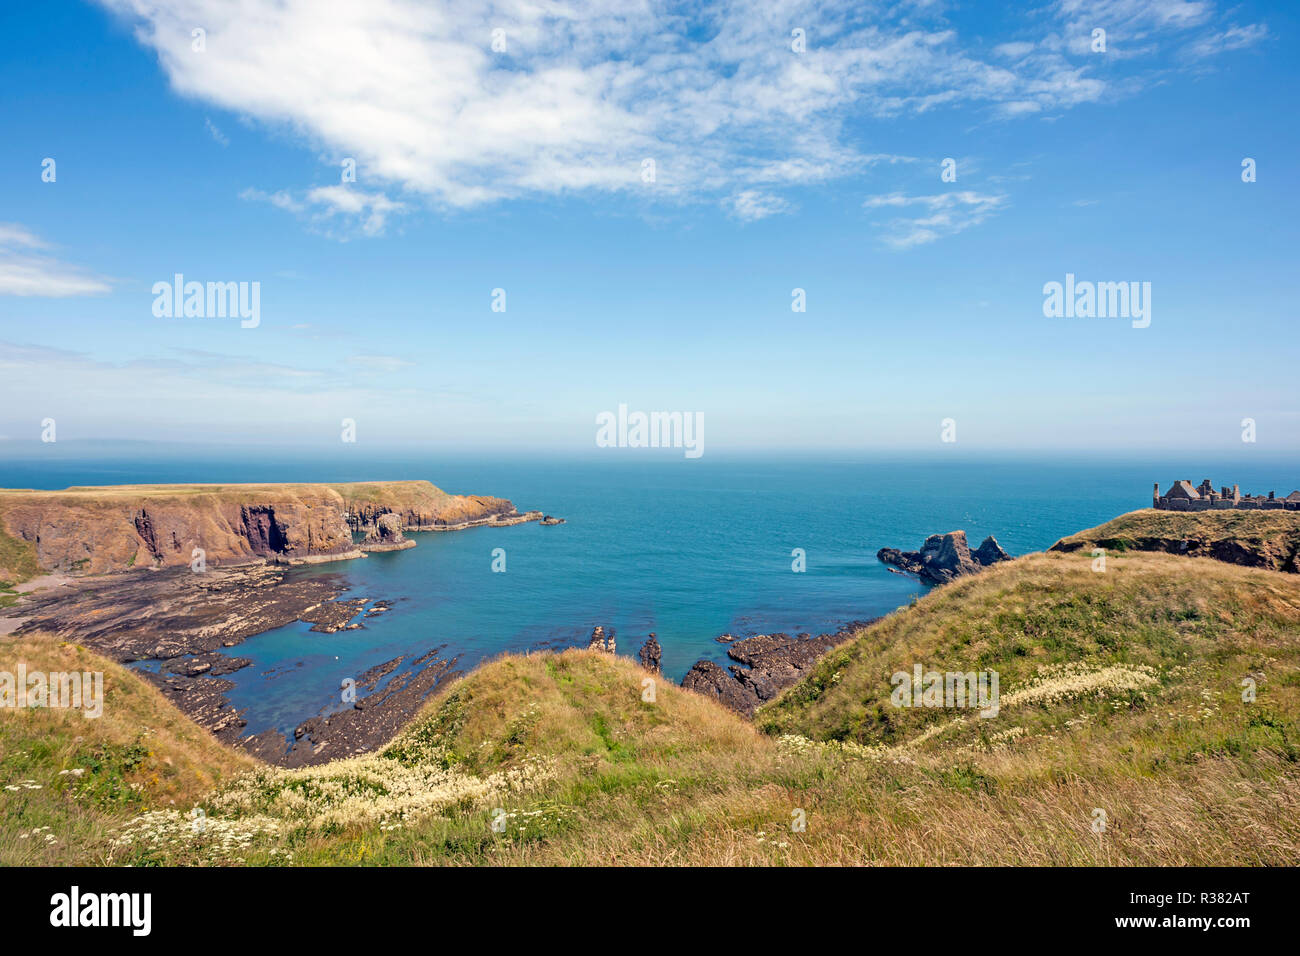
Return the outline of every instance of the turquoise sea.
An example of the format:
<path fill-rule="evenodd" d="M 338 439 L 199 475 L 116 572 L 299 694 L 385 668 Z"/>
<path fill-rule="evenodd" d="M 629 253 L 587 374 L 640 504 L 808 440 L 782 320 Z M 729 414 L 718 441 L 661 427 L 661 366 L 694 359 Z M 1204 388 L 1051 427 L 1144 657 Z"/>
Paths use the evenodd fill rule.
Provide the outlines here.
<path fill-rule="evenodd" d="M 1149 503 L 1152 484 L 1182 478 L 1240 484 L 1243 491 L 1288 493 L 1300 485 L 1300 463 L 1244 461 L 1214 463 L 1165 455 L 1119 461 L 945 458 L 763 459 L 755 457 L 641 457 L 625 449 L 605 457 L 488 459 L 466 455 L 374 458 L 234 453 L 83 459 L 66 456 L 0 461 L 0 487 L 58 488 L 80 484 L 188 482 L 337 481 L 425 477 L 449 492 L 497 495 L 568 520 L 561 527 L 523 526 L 413 535 L 417 548 L 291 571 L 295 574 L 343 574 L 354 596 L 395 602 L 390 612 L 364 620 L 364 628 L 326 636 L 300 623 L 261 635 L 230 651 L 256 662 L 230 676 L 237 686 L 228 696 L 247 718 L 249 734 L 274 727 L 287 733 L 309 715 L 338 706 L 340 682 L 384 661 L 441 646 L 462 671 L 501 652 L 584 643 L 596 623 L 615 628 L 620 653 L 633 655 L 650 631 L 658 634 L 666 675 L 678 680 L 699 657 L 725 661 L 725 649 L 714 640 L 720 633 L 827 632 L 846 622 L 882 615 L 908 602 L 925 587 L 880 565 L 873 555 L 882 546 L 917 548 L 927 534 L 964 528 L 973 546 L 990 533 L 1013 555 L 1046 548 L 1061 537 Z M 806 572 L 792 572 L 793 549 L 806 552 Z M 496 548 L 505 550 L 506 572 L 491 571 Z"/>

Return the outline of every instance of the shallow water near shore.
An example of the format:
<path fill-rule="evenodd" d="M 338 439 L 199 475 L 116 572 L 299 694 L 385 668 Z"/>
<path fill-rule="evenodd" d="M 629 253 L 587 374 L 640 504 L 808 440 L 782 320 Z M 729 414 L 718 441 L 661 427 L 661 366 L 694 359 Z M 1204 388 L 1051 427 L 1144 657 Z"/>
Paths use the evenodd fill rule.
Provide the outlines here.
<path fill-rule="evenodd" d="M 498 653 L 584 644 L 596 623 L 615 628 L 619 652 L 633 656 L 650 631 L 658 634 L 666 675 L 677 680 L 701 657 L 725 661 L 718 634 L 831 632 L 844 623 L 886 614 L 927 590 L 875 561 L 879 547 L 917 548 L 927 534 L 964 528 L 973 546 L 990 533 L 1013 555 L 1044 549 L 1061 537 L 1149 504 L 1152 481 L 1188 478 L 1240 484 L 1243 490 L 1289 493 L 1300 481 L 1295 465 L 1155 461 L 1123 464 L 1088 462 L 861 459 L 842 461 L 633 458 L 625 451 L 612 459 L 511 461 L 432 458 L 340 462 L 337 458 L 93 461 L 0 462 L 0 485 L 57 488 L 75 484 L 302 481 L 426 478 L 449 492 L 508 496 L 520 510 L 535 509 L 566 518 L 568 523 L 411 534 L 417 548 L 291 570 L 294 575 L 340 574 L 351 588 L 345 597 L 393 602 L 385 612 L 356 618 L 364 627 L 325 635 L 300 622 L 255 637 L 228 651 L 255 663 L 228 676 L 236 686 L 226 696 L 246 716 L 248 734 L 274 728 L 288 735 L 308 716 L 341 708 L 340 683 L 401 654 L 410 662 L 435 647 L 463 671 Z M 793 550 L 806 552 L 806 572 L 792 572 Z M 494 549 L 504 549 L 505 573 L 492 572 Z"/>

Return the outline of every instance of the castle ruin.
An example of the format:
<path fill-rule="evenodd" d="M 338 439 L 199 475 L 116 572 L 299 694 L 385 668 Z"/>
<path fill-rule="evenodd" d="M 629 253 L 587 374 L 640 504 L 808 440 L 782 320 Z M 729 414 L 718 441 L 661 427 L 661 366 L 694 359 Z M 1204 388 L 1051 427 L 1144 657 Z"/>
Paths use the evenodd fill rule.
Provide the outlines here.
<path fill-rule="evenodd" d="M 1192 511 L 1234 509 L 1300 510 L 1300 491 L 1294 491 L 1284 498 L 1277 498 L 1272 490 L 1266 495 L 1242 495 L 1235 484 L 1230 488 L 1224 486 L 1217 492 L 1207 478 L 1198 486 L 1193 486 L 1190 480 L 1175 481 L 1167 493 L 1161 494 L 1159 483 L 1154 483 L 1152 508 L 1175 511 Z"/>

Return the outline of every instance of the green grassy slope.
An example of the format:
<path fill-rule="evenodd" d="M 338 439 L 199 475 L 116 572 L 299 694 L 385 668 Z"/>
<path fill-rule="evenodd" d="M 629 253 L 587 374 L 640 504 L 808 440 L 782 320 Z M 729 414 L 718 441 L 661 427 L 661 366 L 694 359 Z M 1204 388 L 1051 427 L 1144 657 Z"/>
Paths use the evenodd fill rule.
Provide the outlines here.
<path fill-rule="evenodd" d="M 450 686 L 383 752 L 298 772 L 266 768 L 185 793 L 205 811 L 206 829 L 194 832 L 184 800 L 154 792 L 148 779 L 130 807 L 88 805 L 74 794 L 30 812 L 33 791 L 0 791 L 0 851 L 8 863 L 24 859 L 11 832 L 49 825 L 59 842 L 41 858 L 61 862 L 163 863 L 670 864 L 1300 864 L 1300 579 L 1290 575 L 1157 554 L 1112 555 L 1105 573 L 1095 573 L 1086 554 L 1029 555 L 938 590 L 867 629 L 759 714 L 757 727 L 706 699 L 659 681 L 653 703 L 641 698 L 647 674 L 629 660 L 586 651 L 501 657 Z M 971 712 L 891 708 L 889 675 L 919 662 L 938 669 L 998 669 L 1001 713 L 988 721 Z M 66 763 L 43 751 L 0 775 L 50 785 Z M 35 736 L 18 714 L 0 712 L 4 749 L 32 753 Z M 1257 700 L 1243 703 L 1240 683 L 1255 680 Z M 97 821 L 63 839 L 84 812 Z M 1091 829 L 1098 809 L 1107 814 L 1104 834 Z M 0 642 L 0 669 L 14 655 Z"/>
<path fill-rule="evenodd" d="M 87 719 L 79 710 L 0 707 L 0 865 L 48 865 L 78 861 L 101 862 L 122 824 L 136 815 L 158 807 L 190 809 L 214 787 L 256 766 L 252 758 L 223 746 L 174 707 L 159 692 L 125 668 L 74 645 L 40 637 L 0 638 L 0 671 L 14 676 L 21 661 L 31 673 L 100 671 L 104 676 L 103 716 Z"/>

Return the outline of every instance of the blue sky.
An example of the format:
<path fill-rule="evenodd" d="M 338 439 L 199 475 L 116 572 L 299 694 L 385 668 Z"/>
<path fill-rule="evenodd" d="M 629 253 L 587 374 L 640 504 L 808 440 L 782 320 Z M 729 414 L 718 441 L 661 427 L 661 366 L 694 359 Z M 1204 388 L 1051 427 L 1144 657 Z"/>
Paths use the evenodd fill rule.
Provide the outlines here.
<path fill-rule="evenodd" d="M 0 11 L 0 437 L 32 442 L 50 416 L 60 439 L 338 443 L 341 418 L 355 418 L 359 442 L 495 449 L 592 449 L 596 414 L 618 407 L 702 413 L 708 450 L 935 449 L 949 417 L 965 450 L 1203 449 L 1292 455 L 1300 446 L 1297 364 L 1297 9 L 1293 4 L 1158 0 L 1059 0 L 998 13 L 987 3 L 486 4 L 57 0 Z M 1151 282 L 1151 326 L 1134 329 L 1126 318 L 1044 318 L 1042 286 L 1069 273 L 1082 280 Z M 180 272 L 187 280 L 260 283 L 260 325 L 249 329 L 228 318 L 155 318 L 152 287 Z M 1258 443 L 1244 451 L 1240 421 L 1256 420 Z M 807 312 L 791 312 L 792 289 L 806 290 Z M 1257 182 L 1241 182 L 1244 157 L 1257 161 Z M 341 183 L 341 162 L 356 160 L 356 183 Z M 956 159 L 956 182 L 941 180 L 943 159 Z M 490 309 L 495 288 L 506 290 L 506 312 Z M 56 181 L 41 181 L 44 158 L 55 159 Z M 1092 50 L 1094 29 L 1106 30 L 1106 52 Z M 643 182 L 644 159 L 655 159 L 655 182 Z"/>

